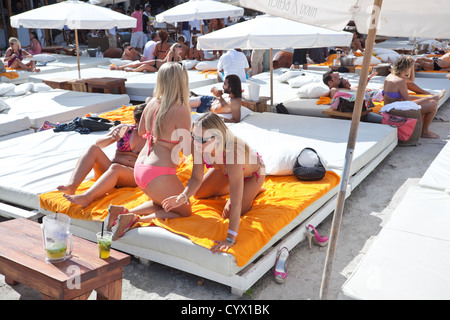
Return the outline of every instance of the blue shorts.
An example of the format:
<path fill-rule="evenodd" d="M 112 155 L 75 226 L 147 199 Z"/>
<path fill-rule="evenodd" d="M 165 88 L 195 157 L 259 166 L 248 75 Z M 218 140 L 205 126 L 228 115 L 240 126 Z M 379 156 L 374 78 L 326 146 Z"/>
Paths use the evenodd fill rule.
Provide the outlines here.
<path fill-rule="evenodd" d="M 198 106 L 196 112 L 201 113 L 203 113 L 208 112 L 211 107 L 212 103 L 216 100 L 216 97 L 212 96 L 201 96 L 200 99 L 201 102 L 199 108 Z"/>

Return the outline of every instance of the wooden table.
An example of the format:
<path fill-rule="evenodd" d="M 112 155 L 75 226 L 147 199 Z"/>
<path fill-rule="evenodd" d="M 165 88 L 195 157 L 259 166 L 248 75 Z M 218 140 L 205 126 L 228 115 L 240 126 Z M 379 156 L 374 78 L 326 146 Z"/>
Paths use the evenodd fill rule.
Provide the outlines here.
<path fill-rule="evenodd" d="M 42 235 L 40 224 L 26 219 L 21 218 L 0 223 L 0 273 L 4 275 L 6 283 L 10 285 L 21 283 L 39 291 L 44 299 L 58 299 L 63 300 L 78 299 L 87 299 L 94 289 L 97 293 L 97 300 L 120 300 L 122 292 L 122 276 L 123 266 L 130 263 L 130 256 L 112 249 L 108 259 L 99 259 L 98 254 L 98 247 L 96 243 L 73 236 L 73 251 L 71 256 L 64 262 L 53 264 L 45 262 L 46 255 L 43 245 Z"/>
<path fill-rule="evenodd" d="M 352 119 L 352 113 L 350 112 L 343 112 L 335 110 L 331 107 L 327 109 L 322 111 L 322 114 L 326 114 L 327 115 L 331 118 L 344 119 Z M 362 111 L 361 113 L 361 117 L 362 117 L 372 112 L 372 109 L 370 108 L 365 111 Z"/>
<path fill-rule="evenodd" d="M 256 112 L 269 112 L 270 110 L 269 106 L 267 103 L 268 100 L 270 100 L 270 97 L 264 97 L 260 96 L 258 101 L 255 101 L 247 100 L 243 98 L 241 101 L 241 105 L 248 108 L 253 111 Z"/>
<path fill-rule="evenodd" d="M 46 80 L 42 80 L 43 82 L 49 86 L 54 89 L 59 89 L 70 90 L 72 89 L 72 85 L 68 82 L 72 79 L 70 78 L 54 78 L 52 79 Z"/>
<path fill-rule="evenodd" d="M 103 77 L 101 78 L 88 78 L 83 80 L 86 86 L 88 92 L 94 92 L 113 93 L 114 89 L 118 89 L 118 94 L 126 94 L 125 81 L 128 79 L 122 78 Z"/>

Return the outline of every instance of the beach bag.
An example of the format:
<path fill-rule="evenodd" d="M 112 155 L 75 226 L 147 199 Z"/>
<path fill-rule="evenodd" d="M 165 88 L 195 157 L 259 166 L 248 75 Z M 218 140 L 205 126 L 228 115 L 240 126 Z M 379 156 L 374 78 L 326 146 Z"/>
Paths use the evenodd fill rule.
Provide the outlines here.
<path fill-rule="evenodd" d="M 412 118 L 408 118 L 395 115 L 388 113 L 383 113 L 383 117 L 382 124 L 386 124 L 397 128 L 398 141 L 408 141 L 413 133 L 417 123 L 417 119 Z"/>
<path fill-rule="evenodd" d="M 304 148 L 299 154 L 296 159 L 293 168 L 293 173 L 299 180 L 304 181 L 315 181 L 320 180 L 324 177 L 326 173 L 326 169 L 324 164 L 322 160 L 315 150 L 311 148 Z"/>
<path fill-rule="evenodd" d="M 113 126 L 120 124 L 120 121 L 114 121 L 114 122 L 108 119 L 99 117 L 81 117 L 80 121 L 80 125 L 82 128 L 86 128 L 90 130 L 91 132 L 98 131 L 106 131 L 110 130 Z"/>
<path fill-rule="evenodd" d="M 419 144 L 422 131 L 422 123 L 423 121 L 421 111 L 420 109 L 416 110 L 404 110 L 390 109 L 389 114 L 402 117 L 407 118 L 417 119 L 414 130 L 408 140 L 404 141 L 399 140 L 398 143 L 399 146 L 416 146 Z"/>
<path fill-rule="evenodd" d="M 277 104 L 275 108 L 277 113 L 284 114 L 289 114 L 289 113 L 286 107 L 281 103 L 280 103 L 278 104 Z"/>

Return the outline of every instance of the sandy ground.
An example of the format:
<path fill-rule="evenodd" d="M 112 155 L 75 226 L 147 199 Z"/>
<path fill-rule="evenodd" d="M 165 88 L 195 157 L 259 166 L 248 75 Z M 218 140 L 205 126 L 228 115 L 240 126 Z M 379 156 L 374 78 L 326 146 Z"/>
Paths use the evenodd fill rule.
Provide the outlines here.
<path fill-rule="evenodd" d="M 436 117 L 443 119 L 434 121 L 430 129 L 442 136 L 439 140 L 421 139 L 421 145 L 414 147 L 396 147 L 391 153 L 352 193 L 345 203 L 344 212 L 329 290 L 328 299 L 338 299 L 341 287 L 354 270 L 409 187 L 417 184 L 431 163 L 441 150 L 450 137 L 450 99 L 438 111 Z M 272 271 L 268 271 L 260 280 L 256 282 L 245 297 L 233 295 L 229 287 L 155 263 L 145 265 L 134 259 L 124 269 L 122 298 L 129 300 L 144 300 L 148 299 L 167 300 L 193 299 L 198 300 L 228 300 L 232 299 L 271 300 L 318 300 L 319 296 L 327 248 L 314 246 L 310 250 L 307 242 L 302 242 L 291 251 L 287 280 L 283 285 L 277 284 L 273 279 Z M 41 299 L 39 293 L 22 285 L 11 287 L 5 284 L 4 277 L 0 275 L 0 300 Z M 317 229 L 323 235 L 329 235 L 332 222 L 332 214 Z M 89 299 L 96 299 L 94 292 Z"/>

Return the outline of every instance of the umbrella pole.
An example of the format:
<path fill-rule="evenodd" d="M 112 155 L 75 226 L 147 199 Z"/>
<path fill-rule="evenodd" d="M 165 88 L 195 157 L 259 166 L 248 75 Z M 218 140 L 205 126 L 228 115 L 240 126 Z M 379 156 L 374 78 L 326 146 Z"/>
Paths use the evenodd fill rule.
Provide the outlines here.
<path fill-rule="evenodd" d="M 79 50 L 78 34 L 78 30 L 76 29 L 75 28 L 75 33 L 76 49 L 77 56 L 78 72 L 78 79 L 81 79 L 80 67 Z"/>
<path fill-rule="evenodd" d="M 274 106 L 273 97 L 273 48 L 270 48 L 270 84 L 271 102 L 271 110 L 273 113 L 273 104 Z"/>
<path fill-rule="evenodd" d="M 337 245 L 342 217 L 351 164 L 356 142 L 358 128 L 360 121 L 361 112 L 369 70 L 377 29 L 376 28 L 383 0 L 374 0 L 374 8 L 372 13 L 368 35 L 358 87 L 350 130 L 345 160 L 344 168 L 342 176 L 335 210 L 333 218 L 332 225 L 325 263 L 320 291 L 320 299 L 327 299 L 328 294 L 333 262 Z"/>

